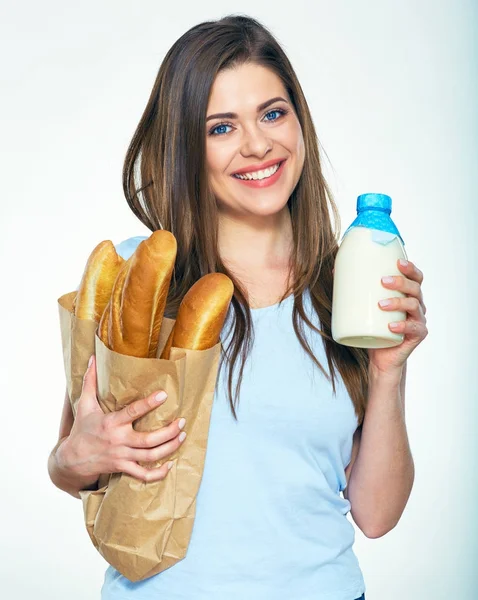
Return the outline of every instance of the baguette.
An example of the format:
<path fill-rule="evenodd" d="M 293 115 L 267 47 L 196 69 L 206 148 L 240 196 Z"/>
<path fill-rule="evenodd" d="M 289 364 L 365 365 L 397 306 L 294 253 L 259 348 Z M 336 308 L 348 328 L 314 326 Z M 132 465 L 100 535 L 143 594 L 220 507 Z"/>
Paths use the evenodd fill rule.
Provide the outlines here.
<path fill-rule="evenodd" d="M 113 289 L 108 303 L 99 322 L 97 333 L 99 338 L 111 349 L 113 349 L 112 334 L 109 326 L 111 313 L 116 310 L 121 300 L 121 295 L 126 275 L 130 265 L 132 256 L 124 262 L 120 270 L 114 283 Z"/>
<path fill-rule="evenodd" d="M 90 254 L 75 298 L 73 302 L 73 311 L 76 317 L 80 319 L 88 319 L 99 322 L 111 295 L 115 280 L 124 262 L 123 258 L 117 254 L 116 250 L 110 239 L 99 243 Z"/>
<path fill-rule="evenodd" d="M 110 349 L 121 354 L 143 358 L 156 358 L 159 336 L 168 294 L 170 282 L 175 263 L 177 248 L 176 238 L 167 230 L 157 230 L 147 239 L 141 242 L 133 254 L 123 265 L 116 278 L 110 298 L 99 324 L 98 335 L 105 345 Z"/>
<path fill-rule="evenodd" d="M 199 279 L 186 293 L 179 307 L 176 321 L 163 350 L 160 358 L 169 360 L 171 347 L 175 347 L 196 350 L 204 350 L 212 347 L 218 343 L 220 335 L 234 291 L 234 286 L 230 278 L 220 273 L 210 273 Z"/>

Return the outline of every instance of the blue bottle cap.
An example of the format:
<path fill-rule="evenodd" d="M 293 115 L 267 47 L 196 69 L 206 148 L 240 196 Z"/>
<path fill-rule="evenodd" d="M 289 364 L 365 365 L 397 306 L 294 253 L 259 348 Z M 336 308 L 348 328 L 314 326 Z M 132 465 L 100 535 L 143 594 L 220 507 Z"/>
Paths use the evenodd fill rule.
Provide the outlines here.
<path fill-rule="evenodd" d="M 405 244 L 396 226 L 390 217 L 392 205 L 392 201 L 391 197 L 385 194 L 367 193 L 358 196 L 357 201 L 357 216 L 345 232 L 343 238 L 353 227 L 365 227 L 390 233 L 398 236 L 404 245 Z"/>
<path fill-rule="evenodd" d="M 372 208 L 380 210 L 389 214 L 391 213 L 392 205 L 392 200 L 390 196 L 384 194 L 372 193 L 358 195 L 356 208 L 357 212 Z"/>

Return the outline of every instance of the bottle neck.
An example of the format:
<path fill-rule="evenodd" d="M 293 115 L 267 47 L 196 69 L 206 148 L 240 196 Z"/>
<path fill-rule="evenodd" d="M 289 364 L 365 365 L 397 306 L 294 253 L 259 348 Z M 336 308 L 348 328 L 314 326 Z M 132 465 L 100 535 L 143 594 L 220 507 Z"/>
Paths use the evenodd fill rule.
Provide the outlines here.
<path fill-rule="evenodd" d="M 365 211 L 378 211 L 386 213 L 389 215 L 391 214 L 391 210 L 386 208 L 376 207 L 364 207 L 357 210 L 357 214 L 359 214 Z"/>

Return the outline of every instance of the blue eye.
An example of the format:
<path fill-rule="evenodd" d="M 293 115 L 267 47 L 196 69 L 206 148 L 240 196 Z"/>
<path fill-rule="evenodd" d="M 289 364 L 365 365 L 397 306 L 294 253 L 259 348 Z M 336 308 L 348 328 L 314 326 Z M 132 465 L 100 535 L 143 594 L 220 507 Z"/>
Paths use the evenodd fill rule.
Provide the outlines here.
<path fill-rule="evenodd" d="M 223 135 L 227 133 L 223 128 L 230 127 L 230 125 L 225 124 L 221 124 L 211 129 L 209 133 L 212 135 Z M 223 131 L 219 131 L 215 134 L 214 132 L 218 130 L 222 130 Z"/>
<path fill-rule="evenodd" d="M 268 115 L 276 113 L 280 115 L 281 114 L 284 112 L 278 109 L 274 109 L 276 110 L 269 111 L 265 116 L 267 117 Z M 278 117 L 274 119 L 268 119 L 266 120 L 271 120 L 273 121 L 278 120 L 276 119 L 280 117 Z"/>
<path fill-rule="evenodd" d="M 208 133 L 209 135 L 219 137 L 217 136 L 222 136 L 226 135 L 231 132 L 224 129 L 228 127 L 231 128 L 234 126 L 227 123 L 221 123 L 211 129 Z M 266 113 L 264 117 L 266 121 L 270 122 L 274 122 L 279 119 L 283 116 L 289 112 L 283 109 L 273 109 Z M 275 115 L 273 114 L 279 115 L 274 118 L 265 118 L 271 115 Z"/>

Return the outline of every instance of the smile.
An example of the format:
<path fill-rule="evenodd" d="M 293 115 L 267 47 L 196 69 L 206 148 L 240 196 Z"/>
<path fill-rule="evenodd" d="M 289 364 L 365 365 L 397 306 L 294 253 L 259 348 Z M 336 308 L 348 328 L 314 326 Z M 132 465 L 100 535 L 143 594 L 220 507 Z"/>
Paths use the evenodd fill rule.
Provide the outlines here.
<path fill-rule="evenodd" d="M 267 187 L 274 184 L 280 177 L 284 169 L 285 160 L 283 160 L 274 165 L 265 169 L 247 173 L 235 174 L 231 175 L 242 185 L 255 188 L 260 188 Z"/>
<path fill-rule="evenodd" d="M 251 173 L 235 174 L 233 176 L 240 179 L 245 180 L 261 180 L 269 177 L 275 174 L 279 167 L 281 163 L 279 161 L 277 164 L 270 167 L 266 169 L 252 172 Z"/>

